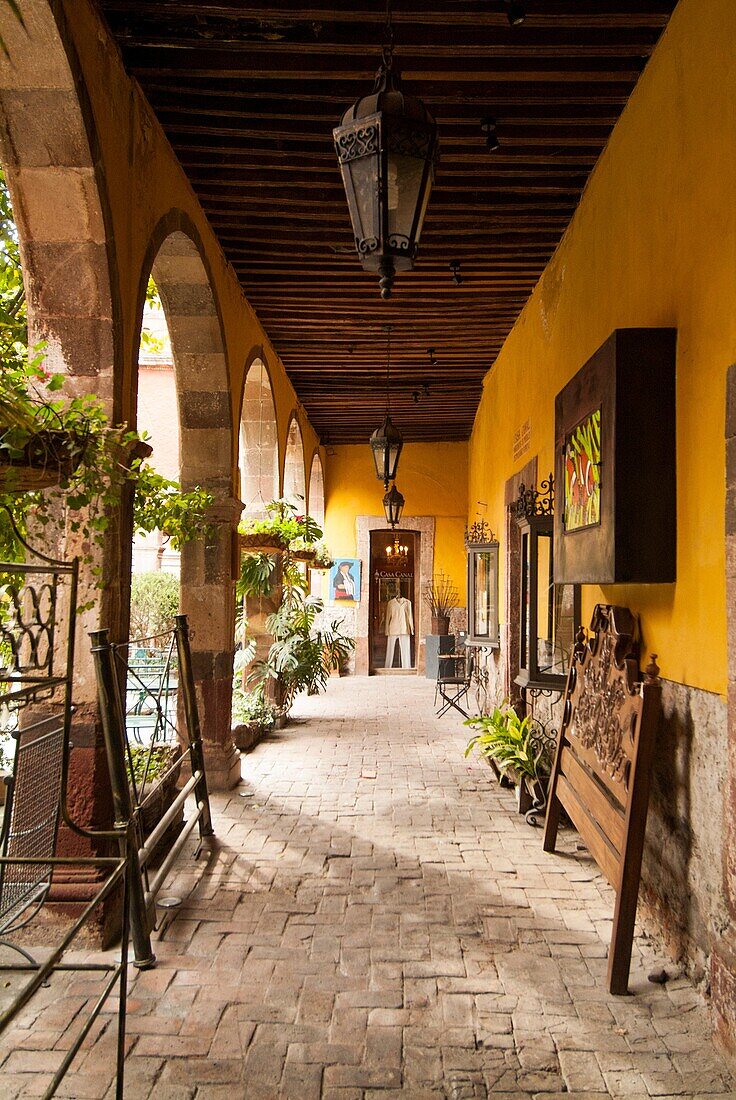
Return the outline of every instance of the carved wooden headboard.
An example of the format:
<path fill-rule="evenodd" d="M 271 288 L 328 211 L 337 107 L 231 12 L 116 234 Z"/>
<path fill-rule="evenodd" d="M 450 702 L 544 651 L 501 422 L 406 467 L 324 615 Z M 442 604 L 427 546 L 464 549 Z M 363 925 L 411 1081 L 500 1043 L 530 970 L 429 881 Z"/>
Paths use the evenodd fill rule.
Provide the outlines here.
<path fill-rule="evenodd" d="M 566 811 L 600 868 L 616 892 L 612 938 L 609 951 L 608 978 L 610 993 L 624 995 L 627 991 L 657 723 L 661 701 L 661 684 L 654 654 L 642 681 L 638 666 L 637 621 L 627 608 L 598 604 L 592 617 L 590 641 L 580 635 L 566 686 L 563 715 L 550 786 L 544 841 L 544 851 L 554 852 L 562 807 Z"/>

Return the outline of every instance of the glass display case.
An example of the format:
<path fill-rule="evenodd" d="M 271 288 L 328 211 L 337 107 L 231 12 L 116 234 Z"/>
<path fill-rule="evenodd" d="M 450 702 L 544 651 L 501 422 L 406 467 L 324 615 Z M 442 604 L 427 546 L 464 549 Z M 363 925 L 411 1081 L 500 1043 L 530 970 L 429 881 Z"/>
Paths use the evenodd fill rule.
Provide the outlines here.
<path fill-rule="evenodd" d="M 498 570 L 499 560 L 499 543 L 490 532 L 474 532 L 471 528 L 471 537 L 466 541 L 467 555 L 468 597 L 468 643 L 493 647 L 499 646 Z M 472 538 L 475 534 L 477 541 Z"/>
<path fill-rule="evenodd" d="M 551 511 L 541 514 L 532 507 L 521 506 L 516 509 L 521 538 L 521 565 L 519 674 L 515 682 L 522 687 L 563 689 L 572 657 L 576 634 L 580 621 L 580 588 L 575 585 L 555 585 L 554 580 L 554 517 Z"/>

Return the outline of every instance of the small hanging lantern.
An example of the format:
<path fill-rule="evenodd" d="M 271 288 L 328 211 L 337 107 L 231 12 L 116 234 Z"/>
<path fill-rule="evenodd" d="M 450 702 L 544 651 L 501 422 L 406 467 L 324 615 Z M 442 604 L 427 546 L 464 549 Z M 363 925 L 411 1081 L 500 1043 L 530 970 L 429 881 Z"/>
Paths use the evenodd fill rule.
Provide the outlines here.
<path fill-rule="evenodd" d="M 390 415 L 387 413 L 381 426 L 372 433 L 370 441 L 377 477 L 387 488 L 390 481 L 396 478 L 399 459 L 403 445 L 403 437 L 392 421 Z"/>
<path fill-rule="evenodd" d="M 390 368 L 391 326 L 387 324 L 387 364 L 386 387 L 386 411 L 383 423 L 371 436 L 370 441 L 377 478 L 384 483 L 384 488 L 388 489 L 389 482 L 395 480 L 397 473 L 399 459 L 403 446 L 403 438 L 397 427 L 393 424 L 390 414 Z"/>
<path fill-rule="evenodd" d="M 388 5 L 382 61 L 372 93 L 359 99 L 345 112 L 340 125 L 332 131 L 347 198 L 357 251 L 364 269 L 380 273 L 381 298 L 390 298 L 395 272 L 413 269 L 433 180 L 438 147 L 436 122 L 421 101 L 402 92 L 400 76 L 393 66 L 393 35 Z"/>
<path fill-rule="evenodd" d="M 405 502 L 403 495 L 399 492 L 395 484 L 391 488 L 383 497 L 383 504 L 387 522 L 394 530 L 399 523 L 402 515 Z"/>

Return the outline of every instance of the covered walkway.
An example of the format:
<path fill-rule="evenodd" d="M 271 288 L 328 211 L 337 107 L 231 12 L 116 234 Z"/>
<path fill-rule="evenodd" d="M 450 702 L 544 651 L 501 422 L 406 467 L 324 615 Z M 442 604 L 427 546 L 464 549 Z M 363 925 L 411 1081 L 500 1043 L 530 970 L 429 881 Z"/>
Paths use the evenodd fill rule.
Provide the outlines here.
<path fill-rule="evenodd" d="M 463 759 L 465 732 L 454 719 L 434 719 L 431 684 L 416 677 L 333 679 L 325 697 L 299 699 L 293 724 L 243 758 L 244 783 L 229 794 L 215 794 L 217 844 L 206 868 L 183 856 L 169 892 L 188 896 L 165 940 L 156 944 L 159 966 L 134 978 L 130 996 L 126 1096 L 170 1100 L 294 1097 L 300 1100 L 438 1096 L 511 1098 L 608 1095 L 628 1098 L 733 1096 L 734 1083 L 710 1044 L 708 1010 L 693 986 L 666 962 L 671 979 L 664 986 L 648 983 L 647 974 L 663 965 L 643 934 L 635 940 L 630 998 L 610 998 L 605 989 L 605 958 L 613 896 L 570 832 L 563 837 L 564 856 L 543 855 L 540 834 L 515 813 L 513 795 L 498 788 L 484 764 Z M 47 990 L 24 1020 L 27 1032 L 7 1037 L 0 1074 L 2 1100 L 40 1094 L 44 1068 L 55 1062 L 85 987 Z M 113 1036 L 108 1029 L 79 1063 L 61 1093 L 76 1098 L 109 1096 Z"/>

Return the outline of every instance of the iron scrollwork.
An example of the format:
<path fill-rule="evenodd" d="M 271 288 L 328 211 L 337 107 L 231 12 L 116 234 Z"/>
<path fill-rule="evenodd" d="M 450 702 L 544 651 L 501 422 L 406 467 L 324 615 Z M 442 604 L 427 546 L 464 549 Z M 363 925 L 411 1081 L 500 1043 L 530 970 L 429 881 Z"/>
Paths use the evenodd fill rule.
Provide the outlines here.
<path fill-rule="evenodd" d="M 554 476 L 551 472 L 548 478 L 542 481 L 538 489 L 534 486 L 520 485 L 519 495 L 512 507 L 517 518 L 521 519 L 525 517 L 542 516 L 552 517 L 554 513 Z"/>

